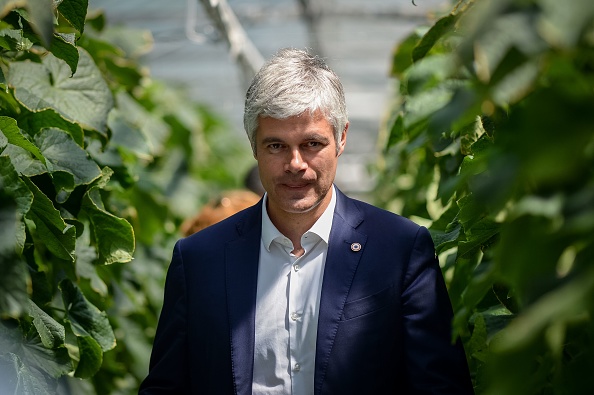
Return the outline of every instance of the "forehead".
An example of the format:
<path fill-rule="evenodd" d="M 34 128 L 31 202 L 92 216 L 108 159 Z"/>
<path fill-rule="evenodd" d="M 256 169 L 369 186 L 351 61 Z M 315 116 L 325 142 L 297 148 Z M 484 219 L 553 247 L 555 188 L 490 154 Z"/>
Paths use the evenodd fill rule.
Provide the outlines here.
<path fill-rule="evenodd" d="M 328 133 L 333 135 L 333 128 L 331 124 L 321 112 L 317 111 L 315 113 L 305 112 L 301 114 L 281 119 L 265 116 L 260 116 L 259 119 L 257 133 L 259 137 L 265 134 L 289 134 L 293 135 L 302 132 L 313 132 L 325 134 Z"/>

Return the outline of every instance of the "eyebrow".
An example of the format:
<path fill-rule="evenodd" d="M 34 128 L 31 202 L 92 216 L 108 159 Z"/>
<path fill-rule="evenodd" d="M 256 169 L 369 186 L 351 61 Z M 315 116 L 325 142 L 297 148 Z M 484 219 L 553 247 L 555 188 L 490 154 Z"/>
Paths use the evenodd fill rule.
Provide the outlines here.
<path fill-rule="evenodd" d="M 316 133 L 312 133 L 306 136 L 305 135 L 304 141 L 320 141 L 328 144 L 330 141 L 326 136 Z M 273 136 L 272 136 L 264 138 L 261 142 L 261 144 L 282 143 L 286 142 L 281 137 Z"/>

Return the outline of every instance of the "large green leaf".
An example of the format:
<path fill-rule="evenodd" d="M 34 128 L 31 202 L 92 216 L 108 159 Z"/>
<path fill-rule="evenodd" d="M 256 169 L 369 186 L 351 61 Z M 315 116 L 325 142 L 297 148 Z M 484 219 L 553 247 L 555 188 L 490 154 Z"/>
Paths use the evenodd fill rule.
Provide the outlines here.
<path fill-rule="evenodd" d="M 28 61 L 16 62 L 11 63 L 7 80 L 10 86 L 14 88 L 16 99 L 31 111 L 40 111 L 52 109 L 68 120 L 79 124 L 85 128 L 93 129 L 105 134 L 107 115 L 113 104 L 113 100 L 110 90 L 93 60 L 84 49 L 78 48 L 80 58 L 76 73 L 72 75 L 70 67 L 64 62 L 50 53 L 45 56 L 41 64 Z"/>
<path fill-rule="evenodd" d="M 61 346 L 53 349 L 46 348 L 43 343 L 39 335 L 34 327 L 27 333 L 23 335 L 22 328 L 18 327 L 12 327 L 0 321 L 0 353 L 13 353 L 19 356 L 25 365 L 32 369 L 38 369 L 56 378 L 66 374 L 72 371 L 72 362 L 65 347 Z"/>
<path fill-rule="evenodd" d="M 19 356 L 13 353 L 4 354 L 0 353 L 0 372 L 2 372 L 2 383 L 0 383 L 0 389 L 3 394 L 26 395 L 53 395 L 54 393 L 50 388 L 42 376 L 40 376 L 38 371 L 30 369 L 27 365 L 24 364 Z"/>
<path fill-rule="evenodd" d="M 30 151 L 12 144 L 8 144 L 3 152 L 4 155 L 8 156 L 17 173 L 22 176 L 32 177 L 38 175 L 44 174 L 48 172 L 47 166 L 33 156 Z"/>
<path fill-rule="evenodd" d="M 112 214 L 104 209 L 99 192 L 97 188 L 93 188 L 83 196 L 83 209 L 90 220 L 93 237 L 97 245 L 100 263 L 108 264 L 119 262 L 123 263 L 132 260 L 135 246 L 135 239 L 133 229 L 129 222 Z"/>
<path fill-rule="evenodd" d="M 76 287 L 70 280 L 66 279 L 61 281 L 59 286 L 62 292 L 62 296 L 66 310 L 67 318 L 73 331 L 76 336 L 90 336 L 97 342 L 103 351 L 107 351 L 113 349 L 116 345 L 116 340 L 111 326 L 106 313 L 101 311 L 95 306 L 87 300 L 78 287 Z"/>
<path fill-rule="evenodd" d="M 62 259 L 73 261 L 75 248 L 76 230 L 73 225 L 66 224 L 59 211 L 53 205 L 51 201 L 34 183 L 25 177 L 25 182 L 33 194 L 34 198 L 33 203 L 27 217 L 29 220 L 28 225 L 31 229 L 39 237 L 34 241 L 37 243 L 43 243 L 53 254 Z"/>
<path fill-rule="evenodd" d="M 74 140 L 79 146 L 84 147 L 84 135 L 81 126 L 75 123 L 68 122 L 53 110 L 45 110 L 47 111 L 34 112 L 30 112 L 20 118 L 18 122 L 21 128 L 25 130 L 32 135 L 39 133 L 42 129 L 55 128 L 68 132 Z"/>
<path fill-rule="evenodd" d="M 57 199 L 61 202 L 65 201 L 70 192 L 77 186 L 83 184 L 88 184 L 101 176 L 101 171 L 97 164 L 90 158 L 86 151 L 77 144 L 67 132 L 54 128 L 43 130 L 35 136 L 35 140 L 46 160 L 52 164 L 52 175 L 56 176 L 56 172 L 64 172 L 73 177 L 63 177 L 54 180 L 55 188 L 58 193 Z M 66 182 L 61 183 L 62 179 Z"/>

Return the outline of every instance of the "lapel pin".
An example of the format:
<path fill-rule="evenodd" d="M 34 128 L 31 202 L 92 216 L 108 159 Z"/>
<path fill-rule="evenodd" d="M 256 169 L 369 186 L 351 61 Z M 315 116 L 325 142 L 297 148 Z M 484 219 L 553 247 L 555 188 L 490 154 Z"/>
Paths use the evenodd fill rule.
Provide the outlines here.
<path fill-rule="evenodd" d="M 360 243 L 352 243 L 351 246 L 351 250 L 355 252 L 356 252 L 360 251 L 362 247 Z"/>

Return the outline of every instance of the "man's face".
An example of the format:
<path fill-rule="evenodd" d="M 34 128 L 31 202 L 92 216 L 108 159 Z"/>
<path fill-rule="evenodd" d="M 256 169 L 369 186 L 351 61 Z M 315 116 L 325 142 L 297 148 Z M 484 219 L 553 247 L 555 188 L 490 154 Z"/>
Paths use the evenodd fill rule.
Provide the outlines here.
<path fill-rule="evenodd" d="M 341 135 L 341 141 L 335 141 L 332 125 L 318 111 L 313 116 L 307 113 L 285 119 L 277 119 L 269 117 L 260 117 L 256 137 L 256 155 L 261 181 L 268 194 L 268 209 L 270 216 L 278 218 L 289 213 L 296 214 L 309 212 L 317 208 L 323 211 L 327 206 L 332 196 L 328 194 L 335 177 L 338 158 L 345 148 L 347 126 Z"/>

